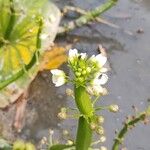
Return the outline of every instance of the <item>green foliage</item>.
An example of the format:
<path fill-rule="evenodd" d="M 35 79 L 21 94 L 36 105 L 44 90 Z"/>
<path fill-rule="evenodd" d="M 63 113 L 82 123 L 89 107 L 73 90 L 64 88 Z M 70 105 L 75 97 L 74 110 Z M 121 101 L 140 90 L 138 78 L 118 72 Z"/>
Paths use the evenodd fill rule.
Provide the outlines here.
<path fill-rule="evenodd" d="M 5 140 L 0 138 L 0 150 L 12 150 L 12 148 L 10 144 Z"/>
<path fill-rule="evenodd" d="M 50 27 L 53 22 L 52 21 L 49 16 L 54 16 L 53 12 L 57 17 L 58 12 L 53 11 L 53 5 L 47 0 L 29 0 L 31 1 L 25 0 L 0 0 L 0 11 L 1 9 L 0 18 L 0 90 L 7 86 L 9 84 L 28 72 L 32 68 L 37 66 L 38 59 L 39 55 L 50 43 L 53 39 L 52 38 L 55 34 L 50 37 L 48 36 L 52 33 Z M 42 34 L 46 34 L 47 38 L 41 38 Z"/>

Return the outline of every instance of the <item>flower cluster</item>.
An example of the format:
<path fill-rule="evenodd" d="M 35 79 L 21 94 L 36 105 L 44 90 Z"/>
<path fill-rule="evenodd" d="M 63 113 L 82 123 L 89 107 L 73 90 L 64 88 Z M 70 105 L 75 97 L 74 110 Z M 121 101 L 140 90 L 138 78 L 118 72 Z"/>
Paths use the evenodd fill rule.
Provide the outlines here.
<path fill-rule="evenodd" d="M 107 72 L 107 68 L 105 68 L 103 67 L 107 60 L 107 57 L 102 54 L 94 55 L 92 55 L 89 59 L 86 53 L 78 53 L 78 50 L 76 49 L 70 49 L 69 52 L 68 62 L 69 66 L 73 72 L 74 75 L 74 79 L 72 80 L 76 86 L 81 86 L 86 87 L 86 88 L 89 93 L 89 94 L 97 96 L 100 95 L 105 95 L 107 92 L 107 90 L 100 85 L 104 85 L 107 82 L 108 78 L 108 76 L 104 73 Z M 60 70 L 56 69 L 51 70 L 51 72 L 53 75 L 52 80 L 56 87 L 60 86 L 67 82 L 67 78 L 64 72 Z"/>

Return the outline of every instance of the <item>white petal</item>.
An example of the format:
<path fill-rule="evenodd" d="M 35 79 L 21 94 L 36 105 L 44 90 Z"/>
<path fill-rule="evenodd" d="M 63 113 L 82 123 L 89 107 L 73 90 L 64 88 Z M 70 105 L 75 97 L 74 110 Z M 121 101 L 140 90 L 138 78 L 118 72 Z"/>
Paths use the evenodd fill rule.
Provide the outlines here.
<path fill-rule="evenodd" d="M 57 87 L 61 86 L 61 85 L 65 84 L 66 80 L 63 78 L 59 78 L 55 85 Z"/>
<path fill-rule="evenodd" d="M 65 75 L 64 71 L 58 69 L 54 69 L 50 71 L 52 72 L 51 73 L 54 75 Z"/>
<path fill-rule="evenodd" d="M 96 77 L 95 78 L 91 83 L 93 86 L 104 85 L 108 80 L 108 76 L 105 74 L 97 73 Z M 100 78 L 99 79 L 99 77 L 100 77 Z"/>
<path fill-rule="evenodd" d="M 83 59 L 87 58 L 87 54 L 85 53 L 80 53 L 81 59 Z"/>
<path fill-rule="evenodd" d="M 105 63 L 106 63 L 107 59 L 108 58 L 102 55 L 103 54 L 98 54 L 96 57 L 96 59 L 98 62 L 101 68 Z"/>
<path fill-rule="evenodd" d="M 106 74 L 102 74 L 99 80 L 100 81 L 96 81 L 99 82 L 100 85 L 104 85 L 108 80 L 108 76 Z"/>
<path fill-rule="evenodd" d="M 76 49 L 70 49 L 69 52 L 69 58 L 74 58 L 72 57 L 78 56 L 78 50 Z"/>
<path fill-rule="evenodd" d="M 100 72 L 104 73 L 108 71 L 108 69 L 103 67 L 104 68 L 101 68 Z"/>

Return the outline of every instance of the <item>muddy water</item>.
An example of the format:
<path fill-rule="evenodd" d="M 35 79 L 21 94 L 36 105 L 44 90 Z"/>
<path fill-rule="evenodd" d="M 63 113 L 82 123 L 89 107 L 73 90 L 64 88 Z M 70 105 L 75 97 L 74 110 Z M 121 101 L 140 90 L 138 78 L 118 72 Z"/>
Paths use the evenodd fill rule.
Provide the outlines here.
<path fill-rule="evenodd" d="M 106 117 L 104 126 L 106 130 L 107 142 L 103 145 L 107 145 L 108 149 L 111 149 L 113 139 L 115 136 L 115 130 L 120 128 L 125 117 L 129 114 L 134 114 L 131 106 L 136 105 L 139 111 L 144 110 L 148 104 L 148 100 L 150 99 L 150 61 L 149 63 L 150 55 L 150 0 L 120 0 L 118 5 L 102 16 L 102 17 L 119 26 L 120 26 L 120 30 L 100 23 L 96 23 L 77 29 L 66 36 L 55 40 L 56 42 L 61 44 L 72 43 L 76 38 L 79 41 L 74 44 L 74 47 L 79 49 L 82 52 L 86 52 L 90 55 L 98 52 L 96 51 L 98 44 L 102 44 L 107 50 L 111 70 L 109 73 L 110 80 L 106 86 L 109 91 L 109 95 L 104 97 L 98 104 L 107 105 L 114 103 L 118 104 L 120 108 L 120 112 L 116 114 L 112 114 L 104 111 L 103 114 Z M 71 137 L 73 137 L 76 129 L 75 122 L 74 120 L 60 121 L 56 116 L 62 106 L 69 106 L 73 107 L 73 102 L 65 94 L 65 87 L 57 88 L 54 87 L 51 82 L 51 77 L 49 72 L 43 72 L 38 75 L 32 86 L 30 93 L 30 100 L 27 107 L 26 124 L 22 132 L 18 135 L 11 135 L 8 137 L 20 137 L 24 139 L 31 140 L 31 139 L 35 142 L 39 141 L 44 136 L 48 136 L 48 129 L 51 128 L 55 130 L 55 136 L 58 138 L 63 129 L 69 129 L 71 132 Z M 149 141 L 150 133 L 150 125 L 146 125 L 140 124 L 126 136 L 124 144 L 129 150 L 150 150 L 150 145 Z M 65 5 L 77 6 L 86 9 L 94 8 L 94 7 L 105 1 L 88 0 L 84 1 L 74 0 L 66 1 L 68 0 L 57 0 L 53 1 L 61 8 Z M 61 67 L 69 73 L 65 65 Z M 75 17 L 72 13 L 69 17 Z M 8 115 L 7 117 L 12 117 L 12 115 Z"/>

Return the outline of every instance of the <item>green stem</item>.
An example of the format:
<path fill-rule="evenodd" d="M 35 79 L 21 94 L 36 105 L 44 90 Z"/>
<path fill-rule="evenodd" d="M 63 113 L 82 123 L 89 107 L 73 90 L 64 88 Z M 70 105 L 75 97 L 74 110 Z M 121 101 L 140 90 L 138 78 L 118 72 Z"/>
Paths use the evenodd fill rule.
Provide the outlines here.
<path fill-rule="evenodd" d="M 92 137 L 92 131 L 88 122 L 87 119 L 85 119 L 82 115 L 79 119 L 78 123 L 78 127 L 76 141 L 76 150 L 88 150 L 89 146 L 90 148 Z"/>
<path fill-rule="evenodd" d="M 146 116 L 146 113 L 143 113 L 133 119 L 127 123 L 125 123 L 123 128 L 122 128 L 114 142 L 112 149 L 113 150 L 119 150 L 120 144 L 122 144 L 122 142 L 124 138 L 130 127 L 132 127 L 137 123 L 144 120 Z"/>
<path fill-rule="evenodd" d="M 107 0 L 109 1 L 96 8 L 95 9 L 88 12 L 80 17 L 74 21 L 72 21 L 68 23 L 63 25 L 64 26 L 60 28 L 59 34 L 62 34 L 70 31 L 78 27 L 80 27 L 88 23 L 103 13 L 112 7 L 116 4 L 118 0 Z"/>
<path fill-rule="evenodd" d="M 5 32 L 4 39 L 8 40 L 12 31 L 13 28 L 15 24 L 16 16 L 14 7 L 13 0 L 10 0 L 10 17 L 8 25 Z"/>
<path fill-rule="evenodd" d="M 89 95 L 86 91 L 85 87 L 80 86 L 78 87 L 75 86 L 74 88 L 75 98 L 76 104 L 81 114 L 85 116 L 90 118 L 91 117 L 93 116 L 94 111 L 91 100 L 90 101 L 90 97 Z"/>

